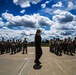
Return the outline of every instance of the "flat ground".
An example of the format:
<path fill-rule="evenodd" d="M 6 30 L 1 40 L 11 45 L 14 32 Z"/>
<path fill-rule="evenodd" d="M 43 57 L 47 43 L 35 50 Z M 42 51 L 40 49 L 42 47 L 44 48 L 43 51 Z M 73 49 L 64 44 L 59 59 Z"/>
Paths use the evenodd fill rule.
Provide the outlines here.
<path fill-rule="evenodd" d="M 22 52 L 21 52 L 11 55 L 9 53 L 1 55 L 0 56 L 0 75 L 76 75 L 76 54 L 74 54 L 74 56 L 64 54 L 63 52 L 62 55 L 63 56 L 57 56 L 54 54 L 50 52 L 49 51 L 49 47 L 42 47 L 43 53 L 43 54 L 40 60 L 42 63 L 41 65 L 35 65 L 34 61 L 35 57 L 35 48 L 33 47 L 28 47 L 28 54 L 22 54 Z"/>

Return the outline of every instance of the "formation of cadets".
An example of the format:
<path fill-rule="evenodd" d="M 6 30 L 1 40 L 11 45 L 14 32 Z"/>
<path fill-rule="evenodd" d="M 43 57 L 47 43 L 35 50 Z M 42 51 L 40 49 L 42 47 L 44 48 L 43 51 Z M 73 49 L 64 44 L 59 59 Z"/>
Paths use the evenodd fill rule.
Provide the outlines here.
<path fill-rule="evenodd" d="M 56 38 L 50 39 L 49 43 L 50 47 L 50 52 L 57 54 L 55 55 L 60 55 L 61 57 L 62 53 L 69 55 L 70 53 L 70 55 L 74 55 L 75 54 L 76 46 L 76 38 L 75 36 L 73 41 L 69 36 L 68 38 L 66 38 L 63 40 L 62 40 L 58 38 Z"/>
<path fill-rule="evenodd" d="M 65 40 L 60 40 L 62 39 L 56 38 L 50 39 L 49 44 L 50 48 L 50 52 L 57 54 L 55 55 L 60 55 L 61 57 L 62 53 L 66 54 L 70 55 L 68 54 L 73 55 L 75 53 L 76 47 L 76 38 L 75 36 L 73 41 L 69 36 L 68 38 L 63 39 Z M 23 41 L 23 42 L 19 40 L 13 40 L 15 39 L 5 41 L 3 37 L 2 40 L 0 42 L 0 54 L 8 53 L 15 54 L 18 52 L 22 51 L 22 55 L 23 54 L 26 52 L 27 54 L 27 41 L 25 37 Z"/>
<path fill-rule="evenodd" d="M 9 40 L 5 41 L 3 37 L 2 40 L 0 42 L 0 54 L 8 53 L 15 54 L 18 52 L 22 51 L 22 55 L 23 54 L 26 52 L 27 54 L 27 42 L 25 37 L 23 42 L 19 40 L 16 40 L 12 39 L 14 40 Z"/>

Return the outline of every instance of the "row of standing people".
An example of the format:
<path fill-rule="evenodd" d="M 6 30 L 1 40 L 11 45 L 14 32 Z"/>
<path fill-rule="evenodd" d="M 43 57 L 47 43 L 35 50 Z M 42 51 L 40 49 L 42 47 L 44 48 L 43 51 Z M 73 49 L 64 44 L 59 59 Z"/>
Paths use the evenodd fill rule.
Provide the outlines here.
<path fill-rule="evenodd" d="M 9 40 L 5 41 L 3 37 L 2 40 L 0 42 L 0 54 L 8 53 L 15 54 L 18 52 L 22 51 L 22 55 L 23 54 L 25 53 L 25 49 L 27 54 L 27 41 L 25 37 L 23 42 L 19 40 L 16 40 L 16 42 L 13 38 L 13 40 Z"/>
<path fill-rule="evenodd" d="M 50 52 L 52 52 L 56 54 L 57 55 L 62 55 L 62 52 L 64 52 L 64 54 L 68 54 L 69 56 L 69 52 L 72 56 L 75 52 L 76 48 L 76 38 L 75 36 L 74 40 L 70 40 L 72 39 L 69 37 L 67 38 L 66 38 L 63 40 L 61 40 L 58 38 L 51 39 L 49 42 L 50 46 Z"/>

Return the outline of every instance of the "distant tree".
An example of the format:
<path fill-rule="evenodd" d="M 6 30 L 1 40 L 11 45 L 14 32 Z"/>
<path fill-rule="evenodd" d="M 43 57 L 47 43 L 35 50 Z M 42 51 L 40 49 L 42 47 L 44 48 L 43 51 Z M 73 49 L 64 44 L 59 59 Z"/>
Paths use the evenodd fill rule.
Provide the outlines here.
<path fill-rule="evenodd" d="M 44 39 L 43 41 L 42 39 L 42 43 L 45 43 Z"/>
<path fill-rule="evenodd" d="M 45 43 L 49 43 L 49 40 L 46 40 Z"/>

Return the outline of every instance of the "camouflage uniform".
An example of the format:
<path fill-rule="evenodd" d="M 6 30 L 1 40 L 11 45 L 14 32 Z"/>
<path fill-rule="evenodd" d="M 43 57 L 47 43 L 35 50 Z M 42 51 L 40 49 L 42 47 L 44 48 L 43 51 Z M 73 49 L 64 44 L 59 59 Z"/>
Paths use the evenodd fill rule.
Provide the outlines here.
<path fill-rule="evenodd" d="M 15 55 L 16 51 L 16 44 L 13 38 L 11 50 L 11 54 L 13 54 L 13 51 Z"/>
<path fill-rule="evenodd" d="M 27 52 L 27 44 L 26 37 L 23 42 L 23 51 L 22 53 L 23 55 L 26 48 L 26 54 Z"/>
<path fill-rule="evenodd" d="M 1 45 L 1 54 L 4 54 L 5 50 L 5 43 L 4 38 L 2 38 Z"/>
<path fill-rule="evenodd" d="M 75 53 L 76 47 L 76 36 L 75 39 L 73 41 L 73 45 L 74 49 L 73 47 L 73 53 Z"/>
<path fill-rule="evenodd" d="M 72 52 L 73 54 L 73 50 L 72 46 L 73 48 L 72 41 L 69 36 L 67 40 L 68 44 L 67 49 L 67 54 L 69 54 L 69 51 L 71 55 L 73 55 Z"/>

